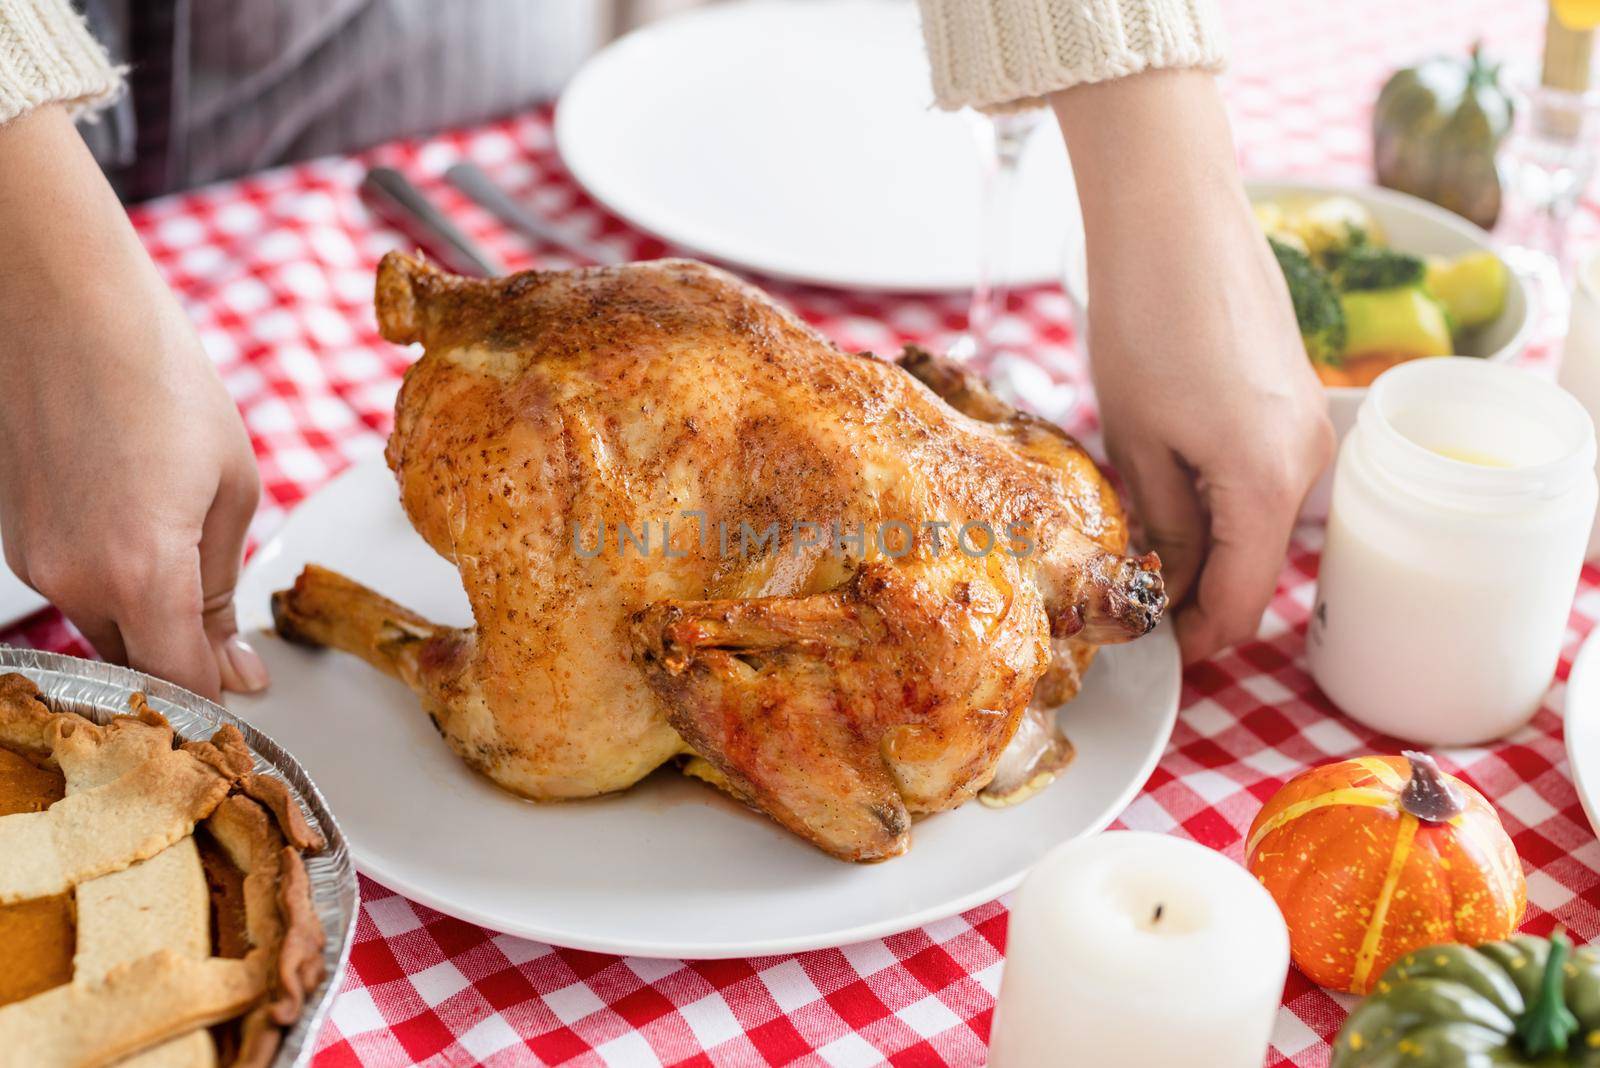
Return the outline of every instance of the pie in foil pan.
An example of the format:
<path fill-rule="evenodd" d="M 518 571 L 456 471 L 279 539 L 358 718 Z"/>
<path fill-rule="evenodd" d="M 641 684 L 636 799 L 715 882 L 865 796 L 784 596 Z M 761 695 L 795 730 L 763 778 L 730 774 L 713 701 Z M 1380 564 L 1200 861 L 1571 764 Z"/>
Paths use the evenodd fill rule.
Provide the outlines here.
<path fill-rule="evenodd" d="M 130 697 L 143 692 L 148 708 L 163 717 L 184 742 L 205 742 L 223 725 L 230 724 L 242 734 L 254 763 L 254 773 L 281 782 L 313 831 L 326 840 L 325 848 L 302 857 L 312 905 L 324 933 L 320 982 L 307 991 L 299 1018 L 284 1028 L 272 1064 L 275 1068 L 308 1065 L 314 1051 L 315 1038 L 340 987 L 353 940 L 358 909 L 358 886 L 346 839 L 321 794 L 302 766 L 273 740 L 223 708 L 173 684 L 129 669 L 50 652 L 0 646 L 0 675 L 16 672 L 31 680 L 52 712 L 75 712 L 101 724 L 130 713 Z"/>

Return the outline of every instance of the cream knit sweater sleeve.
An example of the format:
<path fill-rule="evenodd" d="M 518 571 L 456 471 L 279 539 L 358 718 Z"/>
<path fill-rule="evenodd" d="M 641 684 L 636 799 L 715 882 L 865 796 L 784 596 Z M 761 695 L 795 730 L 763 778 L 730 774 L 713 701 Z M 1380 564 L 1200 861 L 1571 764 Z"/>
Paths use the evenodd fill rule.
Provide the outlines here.
<path fill-rule="evenodd" d="M 90 109 L 113 99 L 122 86 L 122 78 L 67 0 L 0 0 L 0 125 L 44 104 L 62 103 L 75 113 Z"/>
<path fill-rule="evenodd" d="M 1212 0 L 919 0 L 937 103 L 943 108 L 1004 109 L 1074 85 L 1112 79 L 1149 69 L 1193 67 L 1218 70 L 1225 60 L 1221 22 Z"/>

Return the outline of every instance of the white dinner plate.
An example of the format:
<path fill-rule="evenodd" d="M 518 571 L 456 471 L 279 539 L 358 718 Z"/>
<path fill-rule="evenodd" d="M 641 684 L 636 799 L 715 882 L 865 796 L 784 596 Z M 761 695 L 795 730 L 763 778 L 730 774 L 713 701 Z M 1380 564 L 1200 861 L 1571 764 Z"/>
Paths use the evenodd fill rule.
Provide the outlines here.
<path fill-rule="evenodd" d="M 918 822 L 909 854 L 878 865 L 850 865 L 833 859 L 708 787 L 664 769 L 623 795 L 546 806 L 516 799 L 469 770 L 442 742 L 409 690 L 349 655 L 296 648 L 265 634 L 256 640 L 274 676 L 270 691 L 257 698 L 230 698 L 229 707 L 296 754 L 339 814 L 359 869 L 407 896 L 463 920 L 564 946 L 642 956 L 709 958 L 758 955 L 838 945 L 905 930 L 983 903 L 1009 890 L 1052 845 L 1105 827 L 1132 799 L 1155 767 L 1173 727 L 1180 689 L 1180 657 L 1167 627 L 1137 642 L 1104 650 L 1089 672 L 1085 689 L 1063 714 L 1078 758 L 1055 784 L 1015 809 L 995 811 L 976 803 Z M 456 572 L 416 536 L 398 505 L 395 484 L 380 457 L 359 463 L 302 504 L 252 559 L 240 583 L 238 604 L 247 628 L 267 626 L 271 591 L 288 586 L 306 561 L 330 565 L 441 622 L 461 624 L 471 620 Z"/>
<path fill-rule="evenodd" d="M 1600 628 L 1596 628 L 1586 639 L 1573 663 L 1566 689 L 1563 715 L 1565 744 L 1576 790 L 1592 827 L 1600 834 Z"/>
<path fill-rule="evenodd" d="M 566 166 L 594 197 L 618 215 L 684 249 L 773 276 L 856 289 L 935 292 L 972 288 L 979 263 L 981 159 L 978 136 L 989 132 L 975 116 L 936 110 L 915 6 L 910 0 L 738 0 L 689 12 L 633 32 L 594 56 L 571 81 L 559 101 L 554 134 Z M 1044 115 L 1025 149 L 1011 211 L 1007 276 L 1020 285 L 1053 282 L 1060 276 L 1063 241 L 1082 232 L 1074 187 L 1062 140 L 1052 118 Z"/>

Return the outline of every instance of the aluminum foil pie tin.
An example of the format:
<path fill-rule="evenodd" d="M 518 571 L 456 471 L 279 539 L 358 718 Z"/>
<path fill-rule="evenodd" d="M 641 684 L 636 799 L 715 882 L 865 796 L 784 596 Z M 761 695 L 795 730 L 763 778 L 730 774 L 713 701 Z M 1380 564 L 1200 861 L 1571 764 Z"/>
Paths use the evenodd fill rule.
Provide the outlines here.
<path fill-rule="evenodd" d="M 173 684 L 130 669 L 55 653 L 0 646 L 0 673 L 19 672 L 33 681 L 53 709 L 75 711 L 101 723 L 129 711 L 129 697 L 138 690 L 145 693 L 151 708 L 163 715 L 184 740 L 206 740 L 221 725 L 229 722 L 239 729 L 255 757 L 256 771 L 285 781 L 311 824 L 324 835 L 328 845 L 319 853 L 305 857 L 314 903 L 327 937 L 324 949 L 326 978 L 308 997 L 302 1017 L 286 1032 L 274 1063 L 275 1068 L 298 1068 L 311 1062 L 316 1036 L 340 987 L 353 940 L 358 909 L 357 879 L 346 841 L 323 796 L 301 765 L 273 740 L 218 705 Z"/>

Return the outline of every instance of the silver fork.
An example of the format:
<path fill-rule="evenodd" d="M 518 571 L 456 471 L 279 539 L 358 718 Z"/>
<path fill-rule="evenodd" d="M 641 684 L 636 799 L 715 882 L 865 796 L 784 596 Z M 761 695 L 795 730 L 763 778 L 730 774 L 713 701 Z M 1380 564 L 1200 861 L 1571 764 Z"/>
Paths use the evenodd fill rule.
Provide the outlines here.
<path fill-rule="evenodd" d="M 509 226 L 534 241 L 555 245 L 590 263 L 601 265 L 613 265 L 625 262 L 625 258 L 605 247 L 581 237 L 568 234 L 534 213 L 507 193 L 476 165 L 469 162 L 459 162 L 445 172 L 445 179 Z"/>
<path fill-rule="evenodd" d="M 362 192 L 381 213 L 400 216 L 395 221 L 455 269 L 492 277 L 503 275 L 508 270 L 498 258 L 468 238 L 432 201 L 397 170 L 387 167 L 375 167 L 367 172 L 362 184 Z"/>

